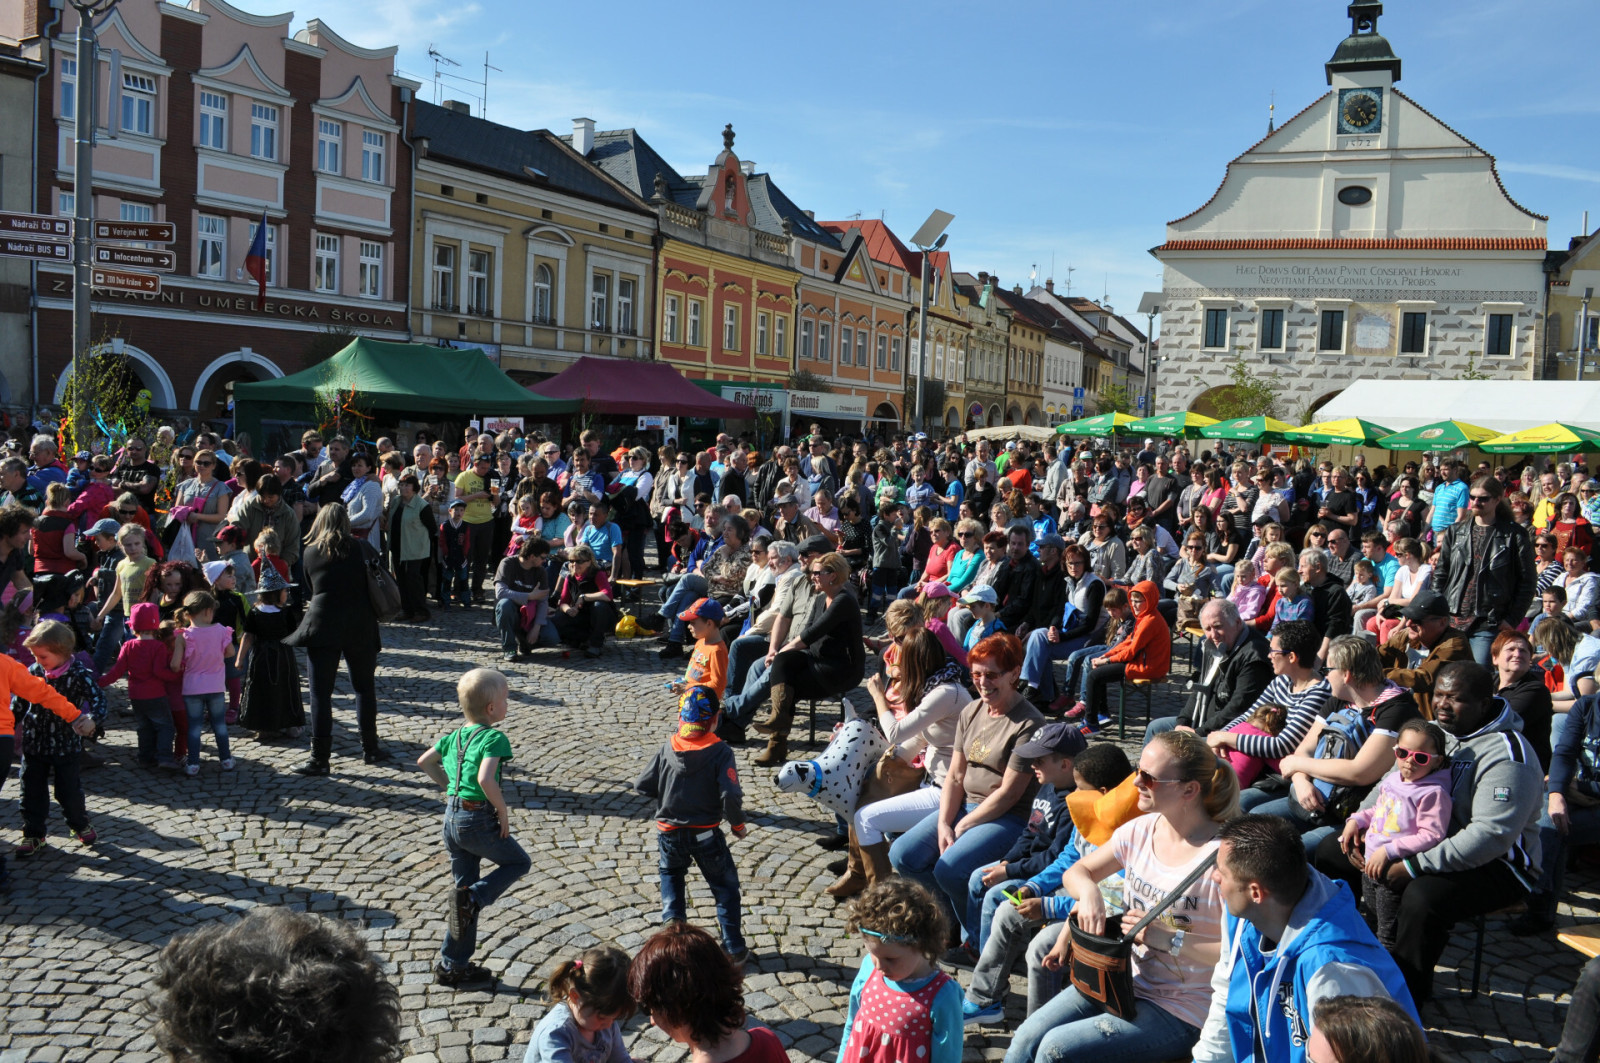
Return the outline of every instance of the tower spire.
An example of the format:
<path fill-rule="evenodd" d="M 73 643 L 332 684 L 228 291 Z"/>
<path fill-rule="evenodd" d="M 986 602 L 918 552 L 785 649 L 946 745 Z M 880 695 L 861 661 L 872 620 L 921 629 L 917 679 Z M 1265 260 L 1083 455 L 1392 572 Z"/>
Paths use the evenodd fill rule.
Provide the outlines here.
<path fill-rule="evenodd" d="M 1275 90 L 1272 90 L 1269 99 L 1269 119 L 1267 129 L 1268 136 L 1275 131 L 1274 115 L 1275 109 Z"/>

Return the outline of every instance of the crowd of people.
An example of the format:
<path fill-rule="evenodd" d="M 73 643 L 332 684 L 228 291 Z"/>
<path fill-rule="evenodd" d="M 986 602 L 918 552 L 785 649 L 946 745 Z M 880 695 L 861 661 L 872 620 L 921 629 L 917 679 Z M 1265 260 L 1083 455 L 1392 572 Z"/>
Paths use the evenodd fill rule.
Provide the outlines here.
<path fill-rule="evenodd" d="M 843 851 L 831 886 L 866 954 L 850 996 L 840 1058 L 959 1061 L 964 1026 L 1001 1024 L 1013 965 L 1026 959 L 1028 1016 L 1012 1033 L 1006 1063 L 1057 1063 L 1111 1050 L 1121 1059 L 1425 1059 L 1418 1011 L 1434 998 L 1434 969 L 1456 924 L 1525 903 L 1515 934 L 1551 932 L 1571 848 L 1600 842 L 1600 592 L 1595 560 L 1600 486 L 1581 465 L 1471 466 L 1443 455 L 1389 468 L 1200 449 L 1171 439 L 1035 446 L 913 437 L 833 443 L 815 425 L 809 438 L 762 453 L 726 435 L 704 449 L 605 448 L 591 431 L 573 447 L 514 433 L 417 444 L 411 456 L 311 434 L 269 469 L 203 436 L 155 461 L 142 440 L 62 466 L 47 436 L 0 465 L 1 637 L 23 754 L 24 857 L 45 844 L 50 775 L 69 830 L 93 844 L 79 777 L 107 715 L 102 688 L 125 677 L 143 764 L 196 773 L 207 726 L 229 771 L 229 726 L 297 740 L 306 724 L 296 647 L 303 649 L 311 703 L 309 776 L 331 770 L 331 692 L 341 657 L 355 686 L 364 757 L 381 761 L 374 676 L 382 637 L 369 589 L 370 565 L 387 564 L 400 588 L 402 621 L 487 603 L 507 661 L 563 644 L 599 658 L 609 638 L 654 635 L 679 702 L 670 734 L 635 785 L 655 806 L 664 927 L 636 957 L 595 949 L 558 967 L 528 1059 L 625 1059 L 612 1025 L 642 1006 L 669 1036 L 709 1059 L 773 1059 L 784 1053 L 769 1031 L 744 1031 L 738 972 L 747 957 L 738 869 L 721 824 L 738 840 L 749 827 L 735 749 L 760 732 L 756 766 L 784 765 L 799 705 L 838 699 L 866 683 L 865 725 L 884 745 L 824 844 Z M 495 976 L 472 960 L 478 917 L 530 868 L 500 785 L 512 688 L 498 671 L 473 669 L 457 690 L 464 720 L 419 761 L 447 795 L 444 835 L 456 886 L 434 976 L 441 985 L 478 986 Z M 225 957 L 227 934 L 304 935 L 381 1015 L 385 991 L 364 972 L 372 960 L 334 929 L 268 915 L 169 946 L 168 1000 L 232 985 L 226 964 L 309 963 L 269 950 Z M 1175 685 L 1183 708 L 1149 723 L 1136 758 L 1103 739 L 1117 688 Z M 1600 969 L 1591 964 L 1576 992 L 1559 1061 L 1595 1059 Z M 1125 931 L 1133 943 L 1118 994 L 1093 985 L 1084 955 Z M 720 940 L 686 925 L 687 874 L 698 866 L 715 900 Z M 169 1049 L 215 1034 L 191 1002 L 162 1017 Z M 656 608 L 620 603 L 618 590 L 653 576 L 661 592 Z M 204 985 L 183 973 L 204 947 L 217 969 Z M 392 1023 L 338 1031 L 378 1049 Z"/>

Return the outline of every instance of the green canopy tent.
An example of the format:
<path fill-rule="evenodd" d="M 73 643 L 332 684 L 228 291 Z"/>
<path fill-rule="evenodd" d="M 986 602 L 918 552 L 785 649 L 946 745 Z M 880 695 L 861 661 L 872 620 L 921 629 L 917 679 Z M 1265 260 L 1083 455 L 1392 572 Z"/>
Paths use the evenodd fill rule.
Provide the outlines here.
<path fill-rule="evenodd" d="M 580 402 L 537 396 L 513 380 L 478 349 L 463 350 L 429 345 L 387 342 L 358 338 L 328 360 L 297 373 L 277 379 L 237 384 L 234 389 L 236 433 L 247 433 L 259 445 L 262 440 L 261 425 L 265 419 L 311 423 L 315 402 L 342 392 L 353 394 L 355 407 L 373 415 L 439 415 L 465 418 L 480 415 L 559 416 L 579 410 Z"/>

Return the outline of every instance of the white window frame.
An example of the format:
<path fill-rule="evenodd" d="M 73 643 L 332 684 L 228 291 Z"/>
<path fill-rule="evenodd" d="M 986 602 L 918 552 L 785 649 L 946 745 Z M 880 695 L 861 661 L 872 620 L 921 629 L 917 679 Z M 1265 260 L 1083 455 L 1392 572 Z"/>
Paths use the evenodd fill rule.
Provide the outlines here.
<path fill-rule="evenodd" d="M 554 280 L 553 273 L 547 264 L 539 263 L 535 269 L 533 292 L 533 319 L 535 323 L 546 324 L 553 322 L 553 298 Z"/>
<path fill-rule="evenodd" d="M 316 169 L 321 172 L 336 175 L 342 174 L 343 123 L 325 118 L 317 117 L 317 150 Z"/>
<path fill-rule="evenodd" d="M 850 366 L 853 354 L 855 329 L 847 326 L 840 326 L 840 355 L 837 365 L 844 367 Z"/>
<path fill-rule="evenodd" d="M 199 141 L 201 147 L 224 152 L 229 150 L 227 131 L 228 97 L 224 94 L 201 88 L 200 95 Z"/>
<path fill-rule="evenodd" d="M 61 63 L 61 117 L 68 122 L 76 121 L 77 61 L 75 57 L 63 57 Z"/>
<path fill-rule="evenodd" d="M 756 322 L 756 348 L 755 353 L 759 356 L 768 356 L 769 350 L 770 316 L 767 312 L 758 312 Z"/>
<path fill-rule="evenodd" d="M 699 347 L 703 345 L 702 325 L 703 319 L 703 303 L 699 300 L 691 298 L 688 301 L 687 319 L 688 323 L 687 332 L 687 342 L 689 346 Z"/>
<path fill-rule="evenodd" d="M 279 106 L 252 101 L 251 116 L 250 157 L 276 162 L 279 156 L 278 143 L 281 115 Z"/>
<path fill-rule="evenodd" d="M 901 363 L 902 341 L 900 337 L 891 337 L 890 346 L 890 363 L 889 368 L 890 372 L 899 372 L 901 367 Z"/>
<path fill-rule="evenodd" d="M 144 136 L 155 136 L 155 114 L 157 94 L 157 82 L 153 76 L 124 71 L 119 122 L 122 131 Z"/>
<path fill-rule="evenodd" d="M 197 242 L 195 276 L 223 279 L 226 273 L 227 253 L 226 241 L 227 220 L 224 216 L 201 214 L 197 216 L 196 230 Z"/>
<path fill-rule="evenodd" d="M 362 179 L 370 182 L 382 184 L 386 179 L 387 136 L 383 132 L 371 130 L 363 130 L 362 139 Z"/>
<path fill-rule="evenodd" d="M 677 344 L 679 340 L 680 312 L 680 296 L 673 294 L 665 296 L 663 312 L 663 329 L 665 342 Z"/>
<path fill-rule="evenodd" d="M 275 267 L 276 263 L 276 226 L 269 223 L 266 228 L 264 245 L 266 265 L 266 287 L 276 287 Z M 260 226 L 260 222 L 250 222 L 246 247 L 253 246 L 256 232 Z"/>
<path fill-rule="evenodd" d="M 808 318 L 800 320 L 800 338 L 799 357 L 806 360 L 813 360 L 815 356 L 815 322 Z"/>
<path fill-rule="evenodd" d="M 615 304 L 616 330 L 621 335 L 636 335 L 634 312 L 635 297 L 637 282 L 633 277 L 618 276 Z"/>
<path fill-rule="evenodd" d="M 494 311 L 492 294 L 493 252 L 482 248 L 468 248 L 465 277 L 465 313 L 489 317 Z"/>
<path fill-rule="evenodd" d="M 436 242 L 429 260 L 431 279 L 430 302 L 434 310 L 450 313 L 456 312 L 456 271 L 460 250 L 458 245 L 446 242 Z"/>
<path fill-rule="evenodd" d="M 832 323 L 821 320 L 818 324 L 817 337 L 817 361 L 833 364 L 832 349 Z"/>
<path fill-rule="evenodd" d="M 589 292 L 587 325 L 589 329 L 596 331 L 610 331 L 611 275 L 605 272 L 592 271 Z"/>
<path fill-rule="evenodd" d="M 57 216 L 71 217 L 75 215 L 75 192 L 58 192 Z"/>
<path fill-rule="evenodd" d="M 725 304 L 724 309 L 722 347 L 723 351 L 740 351 L 740 321 L 739 308 L 732 304 Z"/>
<path fill-rule="evenodd" d="M 326 293 L 339 293 L 339 281 L 340 238 L 336 235 L 318 233 L 314 240 L 314 263 L 313 286 L 315 291 Z"/>
<path fill-rule="evenodd" d="M 773 357 L 787 359 L 787 317 L 782 315 L 776 315 L 774 322 L 774 332 Z"/>
<path fill-rule="evenodd" d="M 361 240 L 359 244 L 359 257 L 358 294 L 365 298 L 382 298 L 383 292 L 382 284 L 384 247 L 380 242 Z"/>
<path fill-rule="evenodd" d="M 865 329 L 857 329 L 855 364 L 859 367 L 868 367 L 868 349 L 870 338 L 869 331 Z"/>
<path fill-rule="evenodd" d="M 153 222 L 155 218 L 153 205 L 141 203 L 125 201 L 119 204 L 119 220 L 130 222 Z M 153 248 L 157 245 L 145 242 L 133 245 L 149 248 Z"/>

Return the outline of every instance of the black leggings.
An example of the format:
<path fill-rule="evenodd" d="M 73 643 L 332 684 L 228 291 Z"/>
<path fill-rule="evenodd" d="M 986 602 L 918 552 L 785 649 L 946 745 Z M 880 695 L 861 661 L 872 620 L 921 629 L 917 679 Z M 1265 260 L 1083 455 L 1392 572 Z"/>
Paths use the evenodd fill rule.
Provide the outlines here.
<path fill-rule="evenodd" d="M 1107 688 L 1110 684 L 1120 682 L 1125 678 L 1127 666 L 1124 662 L 1112 662 L 1095 667 L 1090 671 L 1087 682 L 1087 694 L 1086 703 L 1090 713 L 1090 720 L 1094 721 L 1107 712 Z"/>
<path fill-rule="evenodd" d="M 308 680 L 312 697 L 311 713 L 312 735 L 318 739 L 330 739 L 332 726 L 332 698 L 340 657 L 344 658 L 357 699 L 358 724 L 364 749 L 375 749 L 377 744 L 375 675 L 378 648 L 307 647 Z"/>
<path fill-rule="evenodd" d="M 845 693 L 860 682 L 860 675 L 851 680 L 849 675 L 822 663 L 807 650 L 787 650 L 776 655 L 769 673 L 772 684 L 786 684 L 794 688 L 796 700 L 826 697 Z"/>

